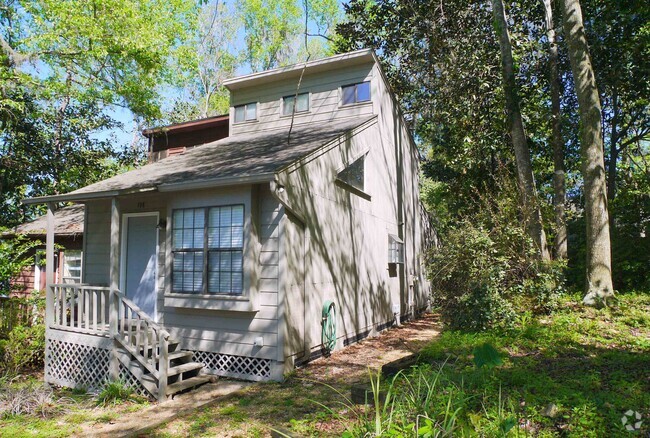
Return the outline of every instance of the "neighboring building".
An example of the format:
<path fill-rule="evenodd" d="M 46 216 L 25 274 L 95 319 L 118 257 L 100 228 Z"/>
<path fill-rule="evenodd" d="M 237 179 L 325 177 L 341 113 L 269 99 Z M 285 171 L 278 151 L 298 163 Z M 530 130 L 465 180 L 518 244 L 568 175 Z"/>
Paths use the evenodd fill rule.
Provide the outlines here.
<path fill-rule="evenodd" d="M 429 291 L 422 264 L 428 222 L 418 198 L 418 152 L 374 54 L 365 50 L 228 80 L 225 84 L 231 93 L 229 137 L 63 195 L 32 199 L 25 202 L 79 202 L 86 206 L 82 286 L 51 287 L 48 294 L 46 366 L 46 381 L 69 386 L 98 386 L 108 375 L 139 383 L 159 399 L 204 381 L 190 373 L 199 371 L 254 380 L 280 379 L 298 363 L 343 346 L 416 314 L 427 306 Z"/>
<path fill-rule="evenodd" d="M 73 205 L 55 211 L 55 240 L 56 248 L 54 270 L 54 282 L 59 283 L 80 283 L 82 275 L 81 271 L 83 252 L 82 253 L 84 217 L 84 205 Z M 33 263 L 24 269 L 18 277 L 12 280 L 11 287 L 13 296 L 26 296 L 34 290 L 45 290 L 46 284 L 44 260 L 40 260 L 40 254 L 45 247 L 46 229 L 46 217 L 42 216 L 34 220 L 21 224 L 4 233 L 2 237 L 11 237 L 22 235 L 31 240 L 37 240 L 43 243 L 28 255 L 33 258 Z"/>
<path fill-rule="evenodd" d="M 194 147 L 227 137 L 229 132 L 229 115 L 220 115 L 212 117 L 196 120 L 150 129 L 145 129 L 142 133 L 148 140 L 148 148 L 149 162 L 152 163 L 171 156 L 181 154 Z"/>

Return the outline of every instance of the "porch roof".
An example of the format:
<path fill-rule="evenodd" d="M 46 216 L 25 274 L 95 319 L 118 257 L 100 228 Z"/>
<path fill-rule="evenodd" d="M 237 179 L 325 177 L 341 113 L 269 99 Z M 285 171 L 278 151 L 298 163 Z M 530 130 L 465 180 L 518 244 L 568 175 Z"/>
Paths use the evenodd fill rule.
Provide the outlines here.
<path fill-rule="evenodd" d="M 73 236 L 83 233 L 84 223 L 84 205 L 69 205 L 54 212 L 55 224 L 54 233 L 58 236 Z M 8 236 L 22 234 L 33 236 L 46 236 L 47 219 L 45 214 L 31 221 L 23 223 L 4 232 L 3 235 Z"/>
<path fill-rule="evenodd" d="M 80 201 L 144 192 L 184 190 L 250 183 L 258 183 L 272 181 L 276 172 L 339 138 L 346 133 L 366 123 L 376 116 L 370 116 L 322 123 L 315 128 L 313 124 L 295 125 L 289 138 L 289 129 L 256 132 L 225 138 L 190 150 L 180 155 L 162 160 L 90 185 L 66 194 L 26 199 L 22 201 L 29 204 L 49 202 Z"/>

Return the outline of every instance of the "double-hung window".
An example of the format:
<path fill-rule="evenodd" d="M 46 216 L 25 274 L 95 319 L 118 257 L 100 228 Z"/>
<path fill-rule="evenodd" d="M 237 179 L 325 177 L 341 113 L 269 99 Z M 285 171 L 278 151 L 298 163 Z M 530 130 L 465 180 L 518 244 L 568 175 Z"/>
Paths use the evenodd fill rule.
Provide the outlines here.
<path fill-rule="evenodd" d="M 241 295 L 243 290 L 243 261 L 244 205 L 229 205 L 225 206 L 174 210 L 172 228 L 172 247 L 173 257 L 172 280 L 172 292 L 177 293 L 202 294 L 222 294 Z"/>
<path fill-rule="evenodd" d="M 367 102 L 371 100 L 371 95 L 370 82 L 367 81 L 354 84 L 348 85 L 342 87 L 342 104 L 345 105 L 364 102 Z"/>

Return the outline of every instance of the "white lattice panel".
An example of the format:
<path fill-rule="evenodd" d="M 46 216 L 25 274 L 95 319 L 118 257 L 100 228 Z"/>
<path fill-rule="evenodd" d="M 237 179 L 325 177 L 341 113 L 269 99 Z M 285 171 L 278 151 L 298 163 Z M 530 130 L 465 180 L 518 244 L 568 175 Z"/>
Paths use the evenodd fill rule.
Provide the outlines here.
<path fill-rule="evenodd" d="M 242 356 L 229 355 L 202 351 L 194 351 L 193 361 L 203 363 L 208 372 L 220 375 L 236 377 L 252 380 L 265 380 L 271 377 L 271 359 L 254 358 Z"/>
<path fill-rule="evenodd" d="M 154 397 L 142 384 L 129 370 L 120 363 L 119 366 L 119 378 L 127 387 L 131 387 L 136 394 L 146 397 Z"/>
<path fill-rule="evenodd" d="M 45 352 L 46 360 L 46 366 L 45 373 L 47 381 L 66 387 L 85 388 L 91 390 L 99 389 L 108 378 L 110 355 L 109 350 L 57 340 L 48 339 Z"/>

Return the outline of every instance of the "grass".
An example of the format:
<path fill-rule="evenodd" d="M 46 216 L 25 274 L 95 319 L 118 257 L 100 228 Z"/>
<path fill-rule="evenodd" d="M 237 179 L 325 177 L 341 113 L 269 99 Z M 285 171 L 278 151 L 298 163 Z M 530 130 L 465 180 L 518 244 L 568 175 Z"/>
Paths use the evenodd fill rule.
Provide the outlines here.
<path fill-rule="evenodd" d="M 85 427 L 116 421 L 125 413 L 137 411 L 147 406 L 143 399 L 131 396 L 126 400 L 108 403 L 104 406 L 98 401 L 98 397 L 80 390 L 53 388 L 42 385 L 42 375 L 26 374 L 0 384 L 0 404 L 3 410 L 0 414 L 0 437 L 32 437 L 47 438 L 66 437 L 81 433 Z M 109 392 L 119 392 L 112 388 Z"/>
<path fill-rule="evenodd" d="M 226 397 L 207 407 L 177 419 L 151 432 L 153 437 L 216 436 L 269 437 L 271 428 L 305 436 L 374 436 L 378 430 L 382 436 L 414 436 L 417 429 L 420 436 L 457 436 L 614 437 L 645 436 L 650 429 L 650 381 L 647 374 L 650 361 L 650 294 L 630 293 L 620 295 L 610 308 L 598 309 L 581 307 L 579 295 L 564 297 L 557 313 L 546 317 L 522 313 L 515 327 L 506 331 L 492 331 L 475 334 L 447 330 L 421 350 L 420 365 L 393 379 L 382 379 L 373 383 L 389 394 L 388 402 L 365 407 L 350 404 L 350 385 L 339 380 L 325 384 L 308 380 L 309 368 L 293 373 L 282 383 L 262 383 Z M 72 400 L 43 415 L 36 414 L 5 415 L 0 418 L 0 436 L 67 437 L 90 425 L 110 421 L 143 407 L 130 397 L 107 407 L 97 407 L 95 397 L 66 390 L 54 390 L 53 399 Z M 486 343 L 496 348 L 502 359 L 479 369 L 474 361 L 474 352 Z M 624 429 L 620 419 L 629 409 L 643 414 L 641 431 L 630 433 Z M 29 386 L 37 383 L 26 381 L 11 384 Z"/>
<path fill-rule="evenodd" d="M 196 414 L 177 419 L 154 432 L 154 436 L 268 436 L 270 429 L 283 430 L 305 436 L 375 436 L 378 430 L 381 436 L 415 436 L 417 428 L 421 436 L 463 436 L 614 437 L 643 436 L 649 431 L 650 383 L 647 372 L 650 361 L 650 295 L 641 293 L 620 294 L 617 301 L 606 309 L 583 308 L 579 296 L 565 296 L 557 313 L 547 316 L 520 315 L 518 324 L 510 330 L 473 333 L 445 330 L 420 353 L 421 365 L 392 380 L 381 380 L 380 387 L 391 395 L 388 403 L 365 407 L 353 406 L 348 399 L 350 387 L 343 383 L 320 384 L 291 375 L 284 383 L 269 383 L 253 386 Z M 473 360 L 475 348 L 486 343 L 494 346 L 501 355 L 502 365 L 478 368 Z M 630 408 L 643 414 L 642 431 L 630 434 L 622 427 L 621 418 Z"/>

